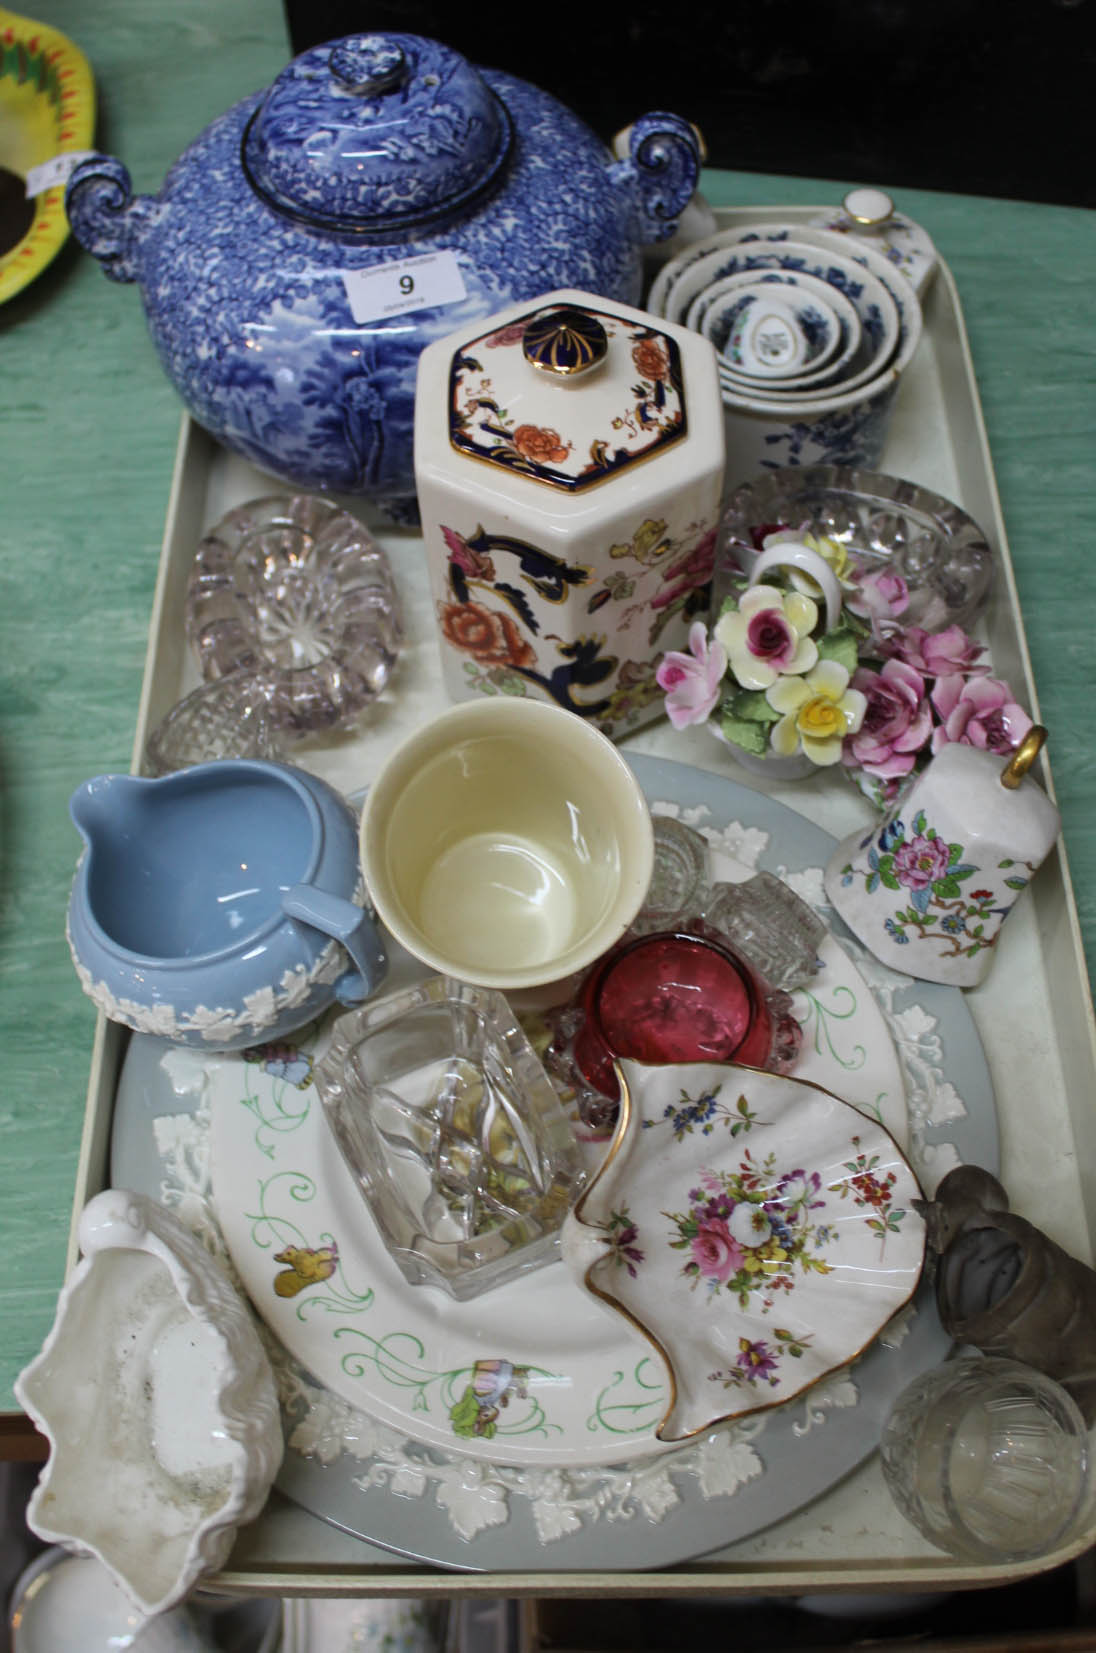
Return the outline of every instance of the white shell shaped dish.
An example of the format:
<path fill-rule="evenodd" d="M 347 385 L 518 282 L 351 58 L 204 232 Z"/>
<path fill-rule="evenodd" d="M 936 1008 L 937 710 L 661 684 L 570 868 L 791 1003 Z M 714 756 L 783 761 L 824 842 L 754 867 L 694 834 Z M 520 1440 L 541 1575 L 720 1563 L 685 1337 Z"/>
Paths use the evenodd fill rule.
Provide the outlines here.
<path fill-rule="evenodd" d="M 55 1322 L 40 1354 L 19 1376 L 14 1389 L 21 1404 L 50 1443 L 50 1457 L 28 1506 L 27 1522 L 40 1537 L 97 1556 L 147 1616 L 177 1604 L 202 1575 L 225 1562 L 238 1525 L 258 1515 L 282 1459 L 283 1441 L 274 1378 L 250 1313 L 221 1268 L 173 1215 L 143 1195 L 108 1189 L 90 1201 L 81 1215 L 78 1238 L 83 1255 L 60 1294 Z"/>
<path fill-rule="evenodd" d="M 924 1222 L 911 1203 L 921 1195 L 914 1174 L 889 1133 L 831 1093 L 807 1082 L 731 1065 L 693 1064 L 656 1068 L 622 1060 L 620 1120 L 602 1166 L 564 1223 L 562 1257 L 580 1285 L 624 1317 L 655 1346 L 668 1371 L 670 1402 L 655 1434 L 663 1441 L 682 1441 L 721 1422 L 788 1401 L 859 1355 L 912 1296 L 920 1280 L 925 1248 Z"/>

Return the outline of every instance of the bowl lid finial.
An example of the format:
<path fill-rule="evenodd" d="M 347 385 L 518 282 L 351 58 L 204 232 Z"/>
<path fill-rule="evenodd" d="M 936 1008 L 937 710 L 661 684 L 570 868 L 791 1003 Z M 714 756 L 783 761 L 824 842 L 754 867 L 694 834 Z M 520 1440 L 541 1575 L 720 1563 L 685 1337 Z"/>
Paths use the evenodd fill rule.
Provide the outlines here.
<path fill-rule="evenodd" d="M 509 154 L 513 130 L 507 109 L 475 68 L 454 51 L 437 42 L 401 33 L 360 33 L 314 47 L 293 60 L 274 83 L 247 126 L 242 149 L 243 166 L 252 187 L 277 210 L 311 224 L 345 233 L 378 233 L 407 229 L 450 215 L 488 191 Z"/>

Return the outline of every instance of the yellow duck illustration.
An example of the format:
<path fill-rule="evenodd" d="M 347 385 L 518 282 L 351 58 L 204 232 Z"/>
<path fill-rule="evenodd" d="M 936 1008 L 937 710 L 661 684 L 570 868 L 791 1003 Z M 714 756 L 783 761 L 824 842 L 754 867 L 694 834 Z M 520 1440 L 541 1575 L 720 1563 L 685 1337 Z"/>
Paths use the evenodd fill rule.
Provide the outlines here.
<path fill-rule="evenodd" d="M 333 1244 L 319 1248 L 288 1246 L 274 1256 L 274 1262 L 288 1264 L 287 1268 L 274 1278 L 274 1292 L 281 1297 L 292 1297 L 308 1287 L 318 1284 L 332 1276 L 337 1265 L 338 1257 L 337 1245 Z"/>

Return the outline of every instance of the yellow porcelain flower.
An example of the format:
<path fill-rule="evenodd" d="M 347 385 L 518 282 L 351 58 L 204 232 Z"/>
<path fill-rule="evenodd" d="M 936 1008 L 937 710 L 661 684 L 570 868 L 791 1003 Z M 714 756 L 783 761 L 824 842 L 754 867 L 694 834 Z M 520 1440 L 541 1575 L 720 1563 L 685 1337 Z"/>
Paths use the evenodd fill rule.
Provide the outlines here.
<path fill-rule="evenodd" d="M 846 546 L 840 541 L 830 536 L 807 532 L 801 534 L 793 530 L 781 530 L 766 537 L 763 543 L 764 550 L 782 543 L 801 544 L 821 557 L 829 566 L 842 589 L 850 592 L 858 589 L 858 572 Z M 809 573 L 790 565 L 787 571 L 789 580 L 794 588 L 816 600 L 821 600 L 822 593 L 818 583 Z"/>
<path fill-rule="evenodd" d="M 849 687 L 849 672 L 834 660 L 823 660 L 804 676 L 781 678 L 766 690 L 766 699 L 774 710 L 782 714 L 771 730 L 770 740 L 773 751 L 782 756 L 792 756 L 802 749 L 817 766 L 828 766 L 839 762 L 844 738 L 860 729 L 867 706 L 867 698 L 861 691 Z"/>
<path fill-rule="evenodd" d="M 818 608 L 813 600 L 797 591 L 786 593 L 772 586 L 759 585 L 745 591 L 739 600 L 737 610 L 724 614 L 715 626 L 714 637 L 727 653 L 729 670 L 741 686 L 749 690 L 766 690 L 785 674 L 800 674 L 810 670 L 818 659 L 817 647 L 810 635 L 818 620 Z"/>

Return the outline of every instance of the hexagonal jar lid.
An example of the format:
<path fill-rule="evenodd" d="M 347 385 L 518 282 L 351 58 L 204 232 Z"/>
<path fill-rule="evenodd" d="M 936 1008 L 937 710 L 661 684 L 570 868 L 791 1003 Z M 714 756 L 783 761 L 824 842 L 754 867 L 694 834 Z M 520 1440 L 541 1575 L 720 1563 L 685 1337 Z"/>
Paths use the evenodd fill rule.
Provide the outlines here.
<path fill-rule="evenodd" d="M 684 443 L 690 434 L 681 333 L 652 316 L 611 306 L 591 295 L 563 291 L 545 296 L 517 315 L 509 311 L 452 351 L 448 374 L 448 437 L 454 451 L 513 475 L 574 495 L 602 484 L 637 465 Z"/>
<path fill-rule="evenodd" d="M 507 109 L 471 64 L 444 45 L 412 34 L 356 34 L 310 49 L 292 61 L 275 82 L 248 125 L 243 144 L 244 166 L 253 187 L 278 210 L 332 230 L 374 232 L 407 229 L 453 213 L 481 195 L 498 175 L 509 154 L 513 130 Z"/>

